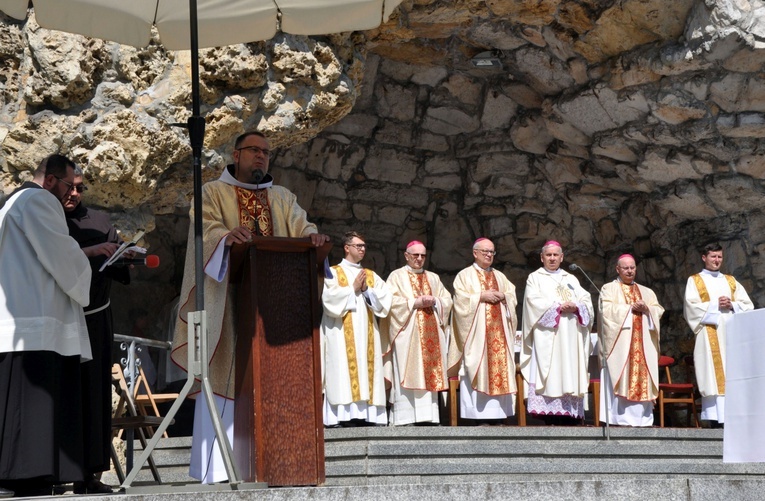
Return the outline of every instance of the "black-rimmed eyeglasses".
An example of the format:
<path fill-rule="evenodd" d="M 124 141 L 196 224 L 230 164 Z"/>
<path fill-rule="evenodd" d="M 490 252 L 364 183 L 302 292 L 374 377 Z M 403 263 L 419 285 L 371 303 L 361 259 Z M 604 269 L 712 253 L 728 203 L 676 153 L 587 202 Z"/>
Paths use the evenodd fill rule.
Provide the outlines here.
<path fill-rule="evenodd" d="M 87 188 L 84 184 L 80 184 L 76 185 L 73 183 L 68 182 L 63 179 L 59 177 L 54 175 L 55 178 L 67 186 L 67 193 L 74 190 L 78 193 L 82 193 L 87 190 Z"/>
<path fill-rule="evenodd" d="M 262 154 L 264 156 L 270 159 L 273 153 L 270 149 L 265 149 L 255 146 L 247 146 L 245 147 L 237 148 L 236 151 L 248 151 L 254 155 Z"/>

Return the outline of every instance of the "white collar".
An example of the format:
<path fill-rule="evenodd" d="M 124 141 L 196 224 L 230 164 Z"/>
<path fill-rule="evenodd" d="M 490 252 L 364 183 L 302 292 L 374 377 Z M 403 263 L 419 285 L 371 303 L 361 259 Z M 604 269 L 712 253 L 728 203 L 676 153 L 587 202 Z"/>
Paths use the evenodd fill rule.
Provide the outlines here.
<path fill-rule="evenodd" d="M 364 267 L 361 264 L 353 263 L 345 259 L 343 259 L 340 264 L 341 266 L 345 266 L 353 268 L 357 268 L 360 269 Z"/>
<path fill-rule="evenodd" d="M 424 272 L 425 271 L 424 268 L 416 269 L 411 268 L 408 264 L 404 266 L 406 268 L 408 272 L 416 274 L 420 274 Z"/>
<path fill-rule="evenodd" d="M 718 271 L 712 271 L 707 269 L 703 269 L 701 272 L 701 274 L 710 276 L 715 278 L 721 275 L 721 273 L 718 269 Z"/>
<path fill-rule="evenodd" d="M 221 181 L 227 184 L 239 187 L 250 190 L 263 189 L 272 187 L 273 183 L 273 179 L 268 172 L 264 178 L 263 178 L 265 182 L 259 184 L 255 184 L 243 183 L 239 181 L 229 172 L 228 167 L 230 166 L 226 166 L 223 171 L 219 179 Z"/>
<path fill-rule="evenodd" d="M 563 270 L 560 268 L 556 269 L 558 270 L 553 271 L 547 270 L 544 266 L 540 269 L 544 272 L 551 275 L 564 274 L 564 270 Z"/>
<path fill-rule="evenodd" d="M 478 270 L 484 271 L 485 272 L 490 272 L 494 270 L 492 269 L 494 268 L 490 267 L 486 269 L 482 268 L 474 262 L 472 266 Z"/>

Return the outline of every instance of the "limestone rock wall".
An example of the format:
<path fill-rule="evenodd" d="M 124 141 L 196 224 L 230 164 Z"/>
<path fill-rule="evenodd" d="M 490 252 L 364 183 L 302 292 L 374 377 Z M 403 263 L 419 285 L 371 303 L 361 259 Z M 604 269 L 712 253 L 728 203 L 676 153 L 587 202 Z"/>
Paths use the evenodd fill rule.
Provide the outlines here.
<path fill-rule="evenodd" d="M 415 237 L 428 245 L 430 267 L 447 282 L 470 261 L 470 244 L 478 235 L 492 238 L 498 246 L 497 264 L 523 293 L 526 276 L 539 266 L 539 246 L 550 237 L 563 242 L 569 262 L 580 264 L 598 284 L 612 279 L 615 256 L 627 251 L 637 256 L 640 281 L 654 288 L 667 310 L 663 325 L 662 350 L 673 355 L 690 354 L 693 342 L 682 319 L 682 296 L 687 276 L 702 267 L 695 247 L 719 239 L 726 250 L 725 269 L 739 277 L 758 306 L 765 305 L 765 217 L 762 206 L 765 155 L 764 6 L 762 1 L 682 0 L 405 0 L 388 23 L 370 32 L 311 38 L 282 35 L 271 41 L 206 50 L 202 55 L 202 94 L 208 129 L 205 141 L 205 179 L 216 177 L 230 156 L 234 136 L 253 127 L 268 133 L 278 150 L 271 169 L 280 182 L 295 191 L 312 219 L 336 240 L 349 228 L 365 232 L 370 245 L 367 264 L 383 276 L 401 264 L 404 244 Z M 156 42 L 143 50 L 47 31 L 30 22 L 22 24 L 5 20 L 0 27 L 0 180 L 5 193 L 25 179 L 42 156 L 58 151 L 72 156 L 86 168 L 90 203 L 108 208 L 127 233 L 140 226 L 150 230 L 147 241 L 164 261 L 161 271 L 139 270 L 136 276 L 147 288 L 139 298 L 117 289 L 120 325 L 130 325 L 129 310 L 152 297 L 148 310 L 155 311 L 178 292 L 191 189 L 190 150 L 185 131 L 169 124 L 186 121 L 190 104 L 188 54 L 167 52 Z M 487 51 L 502 67 L 474 67 L 471 58 Z"/>

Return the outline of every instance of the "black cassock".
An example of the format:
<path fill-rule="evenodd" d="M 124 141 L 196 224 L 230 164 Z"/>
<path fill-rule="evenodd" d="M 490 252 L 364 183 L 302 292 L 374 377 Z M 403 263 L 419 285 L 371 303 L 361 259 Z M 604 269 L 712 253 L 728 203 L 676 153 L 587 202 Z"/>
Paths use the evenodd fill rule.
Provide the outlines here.
<path fill-rule="evenodd" d="M 113 333 L 112 313 L 109 304 L 112 279 L 127 285 L 130 281 L 129 271 L 127 267 L 108 266 L 102 273 L 98 271 L 107 256 L 89 258 L 93 274 L 90 289 L 90 302 L 85 311 L 88 332 L 93 356 L 92 360 L 81 364 L 81 369 L 85 467 L 86 472 L 94 473 L 109 470 L 110 464 L 111 418 L 111 376 Z M 80 203 L 72 212 L 65 213 L 70 234 L 83 248 L 107 242 L 122 243 L 108 215 L 103 212 L 87 208 Z"/>

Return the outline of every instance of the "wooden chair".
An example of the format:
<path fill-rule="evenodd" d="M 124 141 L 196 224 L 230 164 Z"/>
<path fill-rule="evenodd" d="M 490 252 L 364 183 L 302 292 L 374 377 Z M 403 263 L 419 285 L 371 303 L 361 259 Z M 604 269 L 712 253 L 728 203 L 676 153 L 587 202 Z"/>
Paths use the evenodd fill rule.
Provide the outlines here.
<path fill-rule="evenodd" d="M 600 426 L 600 389 L 601 383 L 600 379 L 592 378 L 589 382 L 589 387 L 588 389 L 589 393 L 593 395 L 593 414 L 594 426 Z"/>
<path fill-rule="evenodd" d="M 112 438 L 121 438 L 123 431 L 137 431 L 142 447 L 146 448 L 147 440 L 147 433 L 155 426 L 159 426 L 162 421 L 162 417 L 139 415 L 120 364 L 113 364 L 112 369 L 112 381 L 116 385 L 119 396 L 119 400 L 114 412 L 111 425 L 112 431 Z M 118 478 L 121 483 L 125 481 L 125 474 L 122 469 L 117 452 L 112 442 L 110 453 Z M 153 477 L 156 482 L 161 484 L 161 478 L 157 467 L 151 454 L 148 459 L 149 466 Z M 132 457 L 128 457 L 128 467 L 132 466 Z"/>
<path fill-rule="evenodd" d="M 696 428 L 700 427 L 697 413 L 696 400 L 696 388 L 694 383 L 672 383 L 670 368 L 675 362 L 674 358 L 667 356 L 660 356 L 659 361 L 659 368 L 665 372 L 666 383 L 659 383 L 659 394 L 657 403 L 659 408 L 660 423 L 660 427 L 664 428 L 665 418 L 665 405 L 682 404 L 688 406 L 687 426 L 690 427 L 691 416 L 693 416 Z"/>
<path fill-rule="evenodd" d="M 153 393 L 151 389 L 142 367 L 138 365 L 139 375 L 134 386 L 133 399 L 138 412 L 140 415 L 149 417 L 153 416 L 162 418 L 158 408 L 158 404 L 175 401 L 179 395 L 178 393 L 161 393 L 157 394 Z M 148 437 L 153 436 L 154 430 L 153 425 L 146 428 Z M 168 438 L 166 430 L 163 437 Z"/>
<path fill-rule="evenodd" d="M 446 403 L 449 415 L 449 426 L 457 426 L 459 417 L 459 401 L 457 397 L 459 390 L 460 381 L 458 376 L 449 377 L 449 384 L 447 402 Z M 524 388 L 524 381 L 520 371 L 520 367 L 516 363 L 516 383 L 518 392 L 516 396 L 516 407 L 515 412 L 519 426 L 526 426 L 526 407 L 524 399 L 525 395 Z"/>

